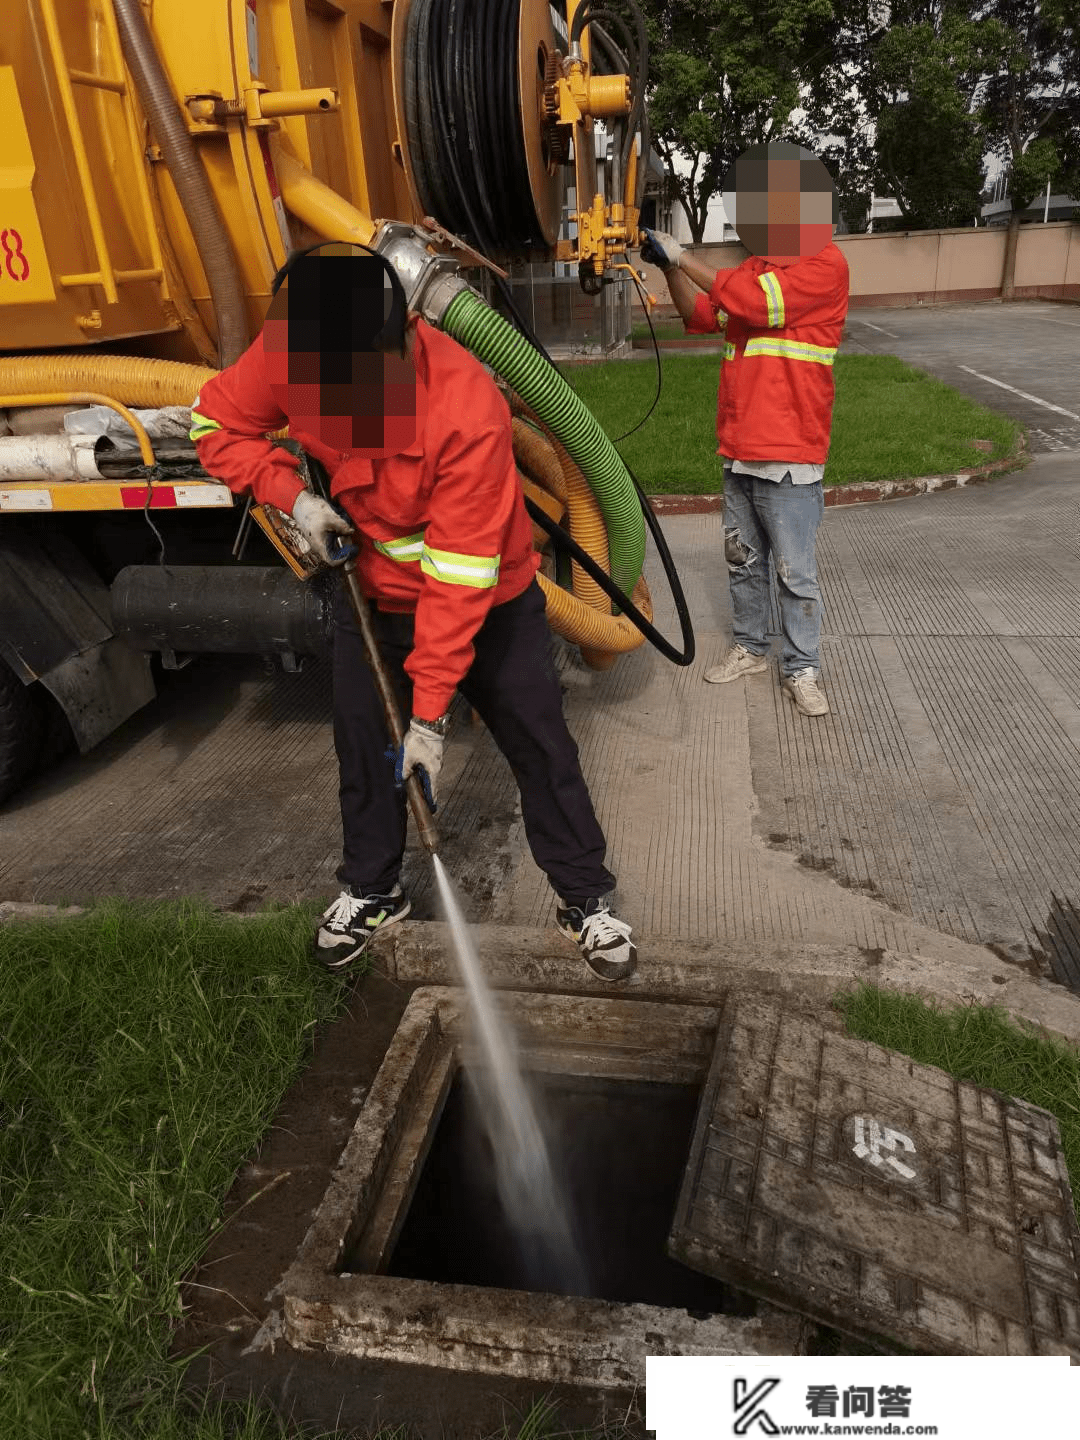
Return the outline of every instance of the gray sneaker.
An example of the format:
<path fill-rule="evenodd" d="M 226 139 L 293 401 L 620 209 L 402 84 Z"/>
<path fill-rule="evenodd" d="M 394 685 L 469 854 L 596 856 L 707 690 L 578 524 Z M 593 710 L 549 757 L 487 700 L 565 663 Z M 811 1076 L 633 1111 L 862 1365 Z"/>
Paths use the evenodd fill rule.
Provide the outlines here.
<path fill-rule="evenodd" d="M 703 678 L 708 683 L 720 684 L 732 681 L 742 676 L 764 672 L 768 667 L 767 657 L 751 652 L 741 645 L 736 644 L 729 649 L 722 658 L 720 664 L 706 671 Z"/>
<path fill-rule="evenodd" d="M 807 716 L 817 716 L 829 713 L 830 708 L 827 699 L 819 687 L 817 674 L 813 669 L 808 668 L 782 679 L 782 690 L 788 694 L 799 711 Z"/>

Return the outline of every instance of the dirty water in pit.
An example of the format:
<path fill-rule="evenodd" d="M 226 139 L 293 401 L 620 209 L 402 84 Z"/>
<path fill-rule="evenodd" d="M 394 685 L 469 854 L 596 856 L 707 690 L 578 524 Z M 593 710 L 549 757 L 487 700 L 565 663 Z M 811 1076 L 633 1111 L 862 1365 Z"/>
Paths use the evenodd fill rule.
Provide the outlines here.
<path fill-rule="evenodd" d="M 548 1138 L 534 1091 L 522 1070 L 516 1039 L 505 1017 L 500 1014 L 445 868 L 436 854 L 432 859 L 442 907 L 450 927 L 457 966 L 469 999 L 468 1022 L 480 1064 L 462 1067 L 492 1153 L 498 1193 L 531 1288 L 556 1289 L 566 1294 L 587 1294 L 588 1276 L 561 1184 L 552 1163 Z"/>

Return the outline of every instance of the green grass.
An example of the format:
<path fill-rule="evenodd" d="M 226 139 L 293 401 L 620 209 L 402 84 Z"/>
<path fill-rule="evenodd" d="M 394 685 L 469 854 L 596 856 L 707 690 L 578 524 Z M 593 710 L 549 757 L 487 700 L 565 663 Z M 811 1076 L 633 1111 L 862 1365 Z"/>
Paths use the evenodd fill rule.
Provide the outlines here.
<path fill-rule="evenodd" d="M 835 1001 L 850 1033 L 946 1071 L 959 1078 L 1035 1104 L 1053 1113 L 1059 1121 L 1064 1152 L 1080 1219 L 1080 1050 L 1061 1041 L 1020 1027 L 998 1008 L 971 1005 L 945 1009 L 930 1006 L 917 997 L 862 985 Z"/>
<path fill-rule="evenodd" d="M 80 915 L 0 926 L 0 1435 L 3 1440 L 301 1440 L 320 1440 L 253 1403 L 197 1407 L 181 1390 L 183 1365 L 167 1355 L 181 1312 L 180 1283 L 202 1255 L 237 1171 L 265 1134 L 286 1088 L 309 1059 L 316 1026 L 340 1013 L 345 989 L 310 963 L 312 907 L 282 909 L 240 919 L 184 901 L 177 904 L 106 903 Z M 533 1440 L 563 1434 L 556 1403 L 543 1397 L 507 1425 L 496 1440 Z M 381 1429 L 374 1440 L 406 1440 L 404 1426 Z M 616 1425 L 591 1440 L 621 1440 Z"/>
<path fill-rule="evenodd" d="M 947 474 L 1011 454 L 1023 427 L 981 406 L 932 377 L 891 356 L 838 356 L 835 367 L 836 396 L 830 453 L 825 472 L 825 485 Z M 722 472 L 716 453 L 715 419 L 720 360 L 717 356 L 667 353 L 663 356 L 663 388 L 660 402 L 648 422 L 617 446 L 648 493 L 713 494 L 722 489 Z M 656 367 L 648 362 L 621 360 L 566 368 L 567 378 L 613 439 L 630 430 L 648 410 L 656 390 Z M 971 444 L 974 439 L 990 440 L 993 449 L 984 455 Z"/>
<path fill-rule="evenodd" d="M 311 912 L 296 909 L 240 920 L 190 904 L 145 906 L 107 904 L 83 916 L 0 927 L 0 1358 L 0 1436 L 48 1440 L 80 1437 L 152 1437 L 156 1440 L 255 1440 L 279 1434 L 278 1425 L 248 1408 L 190 1417 L 177 1404 L 180 1369 L 166 1357 L 169 1339 L 181 1313 L 179 1285 L 219 1221 L 222 1202 L 242 1161 L 263 1135 L 285 1089 L 309 1056 L 315 1024 L 335 1013 L 342 992 L 309 959 Z"/>

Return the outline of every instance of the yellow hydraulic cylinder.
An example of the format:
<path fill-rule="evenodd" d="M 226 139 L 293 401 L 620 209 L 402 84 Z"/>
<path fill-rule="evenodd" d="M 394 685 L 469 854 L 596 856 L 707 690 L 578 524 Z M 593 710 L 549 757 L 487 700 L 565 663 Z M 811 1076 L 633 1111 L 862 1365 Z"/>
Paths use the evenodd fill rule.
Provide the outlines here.
<path fill-rule="evenodd" d="M 377 230 L 376 223 L 313 175 L 281 148 L 276 148 L 274 158 L 283 198 L 288 210 L 320 236 L 369 246 Z"/>

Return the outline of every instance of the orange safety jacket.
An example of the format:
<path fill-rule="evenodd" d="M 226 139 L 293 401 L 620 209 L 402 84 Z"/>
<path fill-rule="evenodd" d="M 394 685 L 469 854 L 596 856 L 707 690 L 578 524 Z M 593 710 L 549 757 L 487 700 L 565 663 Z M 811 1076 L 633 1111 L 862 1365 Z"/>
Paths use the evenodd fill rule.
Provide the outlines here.
<path fill-rule="evenodd" d="M 492 606 L 514 599 L 530 585 L 540 564 L 513 455 L 509 408 L 481 364 L 453 339 L 418 320 L 414 356 L 419 383 L 427 391 L 418 407 L 417 440 L 398 455 L 375 460 L 332 449 L 300 428 L 290 427 L 290 436 L 326 467 L 333 497 L 356 526 L 359 551 L 355 569 L 363 592 L 383 610 L 415 612 L 415 645 L 404 666 L 413 683 L 413 715 L 432 721 L 445 713 L 474 656 L 473 640 Z M 206 384 L 192 405 L 192 437 L 205 470 L 237 492 L 290 513 L 303 484 L 296 473 L 297 459 L 265 438 L 288 422 L 272 393 L 267 368 L 288 358 L 265 352 L 262 333 L 235 363 Z"/>
<path fill-rule="evenodd" d="M 732 460 L 824 464 L 828 454 L 834 393 L 833 366 L 848 307 L 849 271 L 843 253 L 831 242 L 815 255 L 783 266 L 754 255 L 732 270 L 720 270 L 708 295 L 699 295 L 686 333 L 716 333 L 718 309 L 728 315 L 725 350 L 719 386 L 717 424 L 718 453 Z"/>

